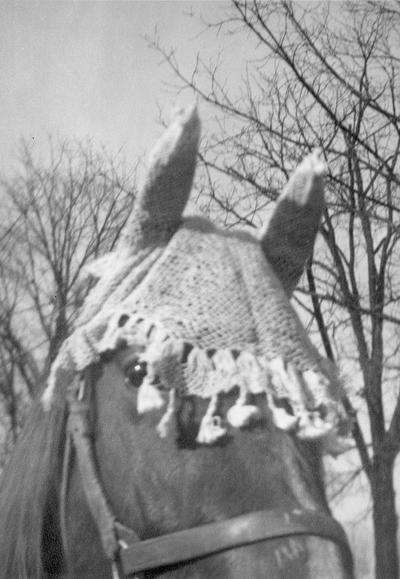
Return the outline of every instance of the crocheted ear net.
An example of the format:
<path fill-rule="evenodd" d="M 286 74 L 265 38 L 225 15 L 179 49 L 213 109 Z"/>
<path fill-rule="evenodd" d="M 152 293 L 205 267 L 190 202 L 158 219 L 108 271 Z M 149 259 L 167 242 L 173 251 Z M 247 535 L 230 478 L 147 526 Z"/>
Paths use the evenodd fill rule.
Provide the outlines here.
<path fill-rule="evenodd" d="M 317 221 L 323 206 L 323 164 L 315 153 L 306 158 L 289 181 L 286 191 L 274 217 L 276 233 L 264 233 L 261 241 L 246 233 L 223 231 L 200 217 L 181 217 L 191 188 L 200 133 L 200 123 L 195 108 L 178 114 L 153 151 L 145 185 L 135 202 L 131 218 L 115 252 L 96 261 L 90 269 L 99 279 L 87 299 L 74 332 L 64 343 L 52 367 L 43 402 L 46 407 L 50 405 L 58 384 L 60 371 L 70 379 L 100 358 L 101 354 L 128 346 L 136 348 L 138 360 L 146 365 L 146 375 L 138 391 L 137 407 L 139 414 L 166 406 L 158 429 L 160 435 L 165 437 L 176 417 L 176 398 L 192 395 L 210 399 L 209 407 L 201 423 L 197 438 L 198 444 L 212 444 L 226 435 L 229 429 L 243 427 L 260 418 L 260 408 L 254 404 L 254 395 L 264 392 L 276 427 L 291 431 L 306 439 L 320 438 L 331 453 L 343 450 L 342 438 L 346 417 L 340 401 L 341 389 L 334 368 L 321 358 L 309 340 L 287 297 L 300 274 L 299 259 L 282 267 L 281 253 L 271 249 L 267 261 L 265 246 L 274 242 L 280 248 L 278 219 L 286 236 L 293 213 L 306 224 L 310 214 L 306 204 L 311 202 Z M 238 392 L 237 400 L 224 417 L 218 415 L 218 398 L 229 391 Z M 312 245 L 316 227 L 314 222 L 302 242 L 296 241 L 300 252 Z"/>

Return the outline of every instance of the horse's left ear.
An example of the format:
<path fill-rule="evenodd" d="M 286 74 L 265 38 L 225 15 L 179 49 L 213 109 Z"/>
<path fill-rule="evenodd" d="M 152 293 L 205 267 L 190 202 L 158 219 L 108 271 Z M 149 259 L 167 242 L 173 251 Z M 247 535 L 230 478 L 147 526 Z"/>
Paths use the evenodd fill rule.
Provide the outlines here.
<path fill-rule="evenodd" d="M 132 213 L 122 234 L 120 248 L 136 251 L 158 242 L 172 231 L 178 227 L 181 217 L 189 196 L 195 171 L 196 158 L 200 136 L 200 122 L 196 107 L 178 110 L 171 123 L 153 149 L 149 157 L 149 164 L 144 186 L 134 201 Z"/>
<path fill-rule="evenodd" d="M 289 298 L 296 287 L 301 276 L 306 262 L 311 255 L 323 210 L 325 206 L 324 195 L 324 175 L 326 171 L 326 165 L 320 157 L 320 150 L 315 150 L 302 161 L 288 182 L 282 194 L 278 200 L 276 207 L 266 229 L 261 236 L 261 243 L 265 254 L 278 276 Z"/>

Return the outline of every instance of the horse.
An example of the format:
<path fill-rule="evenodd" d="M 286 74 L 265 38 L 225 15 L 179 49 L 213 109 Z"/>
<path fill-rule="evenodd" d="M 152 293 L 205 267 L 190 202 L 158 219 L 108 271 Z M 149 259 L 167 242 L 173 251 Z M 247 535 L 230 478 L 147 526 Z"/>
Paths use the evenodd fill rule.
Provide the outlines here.
<path fill-rule="evenodd" d="M 147 179 L 116 251 L 97 260 L 90 272 L 100 278 L 88 297 L 74 331 L 61 348 L 51 370 L 46 389 L 34 406 L 2 478 L 0 496 L 0 577 L 5 579 L 158 577 L 175 579 L 240 578 L 352 579 L 353 575 L 351 556 L 343 528 L 332 518 L 324 491 L 322 449 L 337 452 L 346 420 L 341 409 L 340 386 L 335 370 L 317 355 L 289 302 L 314 241 L 323 207 L 323 165 L 316 153 L 308 156 L 289 182 L 260 241 L 247 233 L 223 232 L 201 217 L 181 217 L 193 180 L 200 126 L 197 110 L 193 108 L 179 112 L 152 152 Z M 260 280 L 269 287 L 259 293 Z"/>

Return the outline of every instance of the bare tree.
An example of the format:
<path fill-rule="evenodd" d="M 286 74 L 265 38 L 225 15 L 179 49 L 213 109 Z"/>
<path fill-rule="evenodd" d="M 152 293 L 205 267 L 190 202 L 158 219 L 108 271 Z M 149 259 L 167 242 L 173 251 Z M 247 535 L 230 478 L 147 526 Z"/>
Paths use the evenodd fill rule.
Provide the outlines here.
<path fill-rule="evenodd" d="M 399 345 L 400 315 L 400 1 L 374 2 L 305 3 L 234 0 L 225 17 L 205 26 L 254 45 L 254 59 L 243 64 L 243 83 L 232 87 L 221 57 L 218 62 L 203 62 L 199 54 L 192 76 L 184 76 L 173 51 L 166 51 L 156 38 L 154 45 L 174 72 L 182 89 L 190 89 L 215 113 L 215 129 L 203 143 L 201 156 L 202 172 L 198 183 L 201 203 L 229 227 L 238 224 L 259 225 L 267 215 L 264 210 L 301 156 L 317 146 L 321 148 L 328 162 L 327 191 L 328 204 L 321 229 L 322 237 L 309 264 L 298 298 L 313 318 L 327 355 L 344 361 L 354 376 L 345 401 L 348 410 L 354 417 L 353 434 L 362 469 L 369 482 L 373 506 L 376 578 L 398 578 L 397 521 L 393 475 L 394 463 L 400 447 Z M 368 424 L 364 427 L 357 411 L 366 413 Z M 235 183 L 226 194 L 227 177 Z"/>
<path fill-rule="evenodd" d="M 113 247 L 129 214 L 134 191 L 133 184 L 134 172 L 128 175 L 123 167 L 102 153 L 95 153 L 90 143 L 74 143 L 49 139 L 48 158 L 40 159 L 31 144 L 22 140 L 19 155 L 19 169 L 15 175 L 2 181 L 2 197 L 0 245 L 0 393 L 13 438 L 18 434 L 21 418 L 21 401 L 36 395 L 43 384 L 51 363 L 69 331 L 91 282 L 82 283 L 82 275 L 86 264 L 100 253 Z"/>

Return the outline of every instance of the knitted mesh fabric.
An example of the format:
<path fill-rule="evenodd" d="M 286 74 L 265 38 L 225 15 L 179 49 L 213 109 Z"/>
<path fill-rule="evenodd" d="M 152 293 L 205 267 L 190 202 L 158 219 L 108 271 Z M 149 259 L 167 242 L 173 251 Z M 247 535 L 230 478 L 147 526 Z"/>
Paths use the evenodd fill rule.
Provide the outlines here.
<path fill-rule="evenodd" d="M 148 180 L 138 200 L 128 227 L 116 252 L 97 261 L 91 269 L 100 279 L 89 295 L 74 332 L 63 345 L 51 371 L 44 402 L 49 403 L 59 381 L 58 372 L 69 373 L 69 379 L 100 358 L 102 353 L 128 346 L 136 348 L 139 360 L 147 363 L 147 375 L 140 389 L 138 404 L 142 413 L 166 405 L 166 412 L 158 430 L 164 436 L 175 413 L 174 396 L 194 395 L 210 399 L 210 407 L 199 430 L 198 443 L 211 444 L 227 433 L 230 424 L 235 427 L 245 426 L 258 417 L 259 411 L 252 402 L 252 394 L 266 393 L 273 418 L 278 427 L 292 430 L 302 437 L 323 439 L 331 453 L 341 449 L 338 443 L 346 418 L 340 399 L 341 389 L 334 368 L 323 361 L 309 340 L 276 273 L 282 263 L 277 255 L 276 269 L 267 261 L 262 243 L 250 234 L 222 231 L 203 218 L 180 218 L 193 177 L 199 125 L 196 112 L 180 114 L 155 150 Z M 217 413 L 217 397 L 234 389 L 239 389 L 238 401 L 224 420 Z M 300 175 L 302 186 L 312 188 L 315 184 L 311 176 Z M 165 195 L 157 206 L 163 187 L 172 193 L 166 202 Z M 298 277 L 298 259 L 292 269 Z M 287 271 L 288 280 L 293 284 L 293 276 Z"/>

